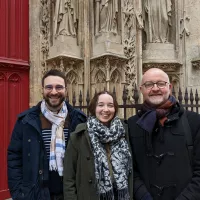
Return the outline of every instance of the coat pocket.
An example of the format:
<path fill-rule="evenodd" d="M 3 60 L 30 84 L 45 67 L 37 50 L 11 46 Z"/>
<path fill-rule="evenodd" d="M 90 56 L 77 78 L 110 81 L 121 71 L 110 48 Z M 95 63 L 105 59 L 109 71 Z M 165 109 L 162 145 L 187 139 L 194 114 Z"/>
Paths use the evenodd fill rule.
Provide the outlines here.
<path fill-rule="evenodd" d="M 21 192 L 18 198 L 16 199 L 19 200 L 35 200 L 34 190 L 35 186 L 36 185 L 30 182 L 24 182 L 21 189 Z"/>

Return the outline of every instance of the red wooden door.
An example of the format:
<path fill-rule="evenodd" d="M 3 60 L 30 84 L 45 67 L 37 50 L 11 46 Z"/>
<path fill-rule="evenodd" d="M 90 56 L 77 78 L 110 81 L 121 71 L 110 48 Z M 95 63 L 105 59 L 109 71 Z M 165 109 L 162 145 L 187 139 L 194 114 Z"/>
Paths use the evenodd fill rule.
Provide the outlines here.
<path fill-rule="evenodd" d="M 1 116 L 0 125 L 1 129 L 0 134 L 1 139 L 0 142 L 0 154 L 2 165 L 1 163 L 0 178 L 0 200 L 5 200 L 3 199 L 10 197 L 7 184 L 7 148 L 10 140 L 10 136 L 17 117 L 17 114 L 24 110 L 28 108 L 28 103 L 29 99 L 28 96 L 29 86 L 28 70 L 24 69 L 21 70 L 13 68 L 9 65 L 0 64 L 0 90 L 2 93 L 0 100 L 0 108 Z"/>
<path fill-rule="evenodd" d="M 22 111 L 28 108 L 29 104 L 29 25 L 28 21 L 29 19 L 28 4 L 28 0 L 0 0 L 0 68 L 0 89 L 1 93 L 0 98 L 0 111 L 1 115 L 0 126 L 0 161 L 0 200 L 3 200 L 10 197 L 7 184 L 7 149 L 10 138 L 12 131 L 14 125 L 18 114 Z"/>

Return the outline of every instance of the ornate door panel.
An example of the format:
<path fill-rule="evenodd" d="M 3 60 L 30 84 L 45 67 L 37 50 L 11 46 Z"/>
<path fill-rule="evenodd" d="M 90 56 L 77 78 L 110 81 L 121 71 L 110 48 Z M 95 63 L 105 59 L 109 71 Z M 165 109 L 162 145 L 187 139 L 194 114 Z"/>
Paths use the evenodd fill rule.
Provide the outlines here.
<path fill-rule="evenodd" d="M 23 110 L 29 108 L 29 1 L 25 0 L 0 0 L 0 20 L 1 18 L 0 27 L 0 93 L 0 111 L 1 115 L 0 126 L 0 159 L 1 157 L 0 166 L 0 200 L 6 199 L 10 197 L 7 184 L 7 149 L 10 138 L 14 124 L 16 120 L 18 114 Z"/>
<path fill-rule="evenodd" d="M 1 116 L 0 125 L 1 129 L 0 130 L 0 156 L 1 160 L 0 181 L 0 200 L 3 200 L 9 197 L 9 193 L 7 183 L 7 149 L 10 139 L 11 134 L 18 115 L 21 111 L 27 109 L 29 106 L 29 71 L 27 67 L 23 69 L 17 68 L 19 69 L 11 68 L 13 65 L 4 64 L 0 64 L 0 89 L 1 93 L 0 102 L 0 108 Z"/>

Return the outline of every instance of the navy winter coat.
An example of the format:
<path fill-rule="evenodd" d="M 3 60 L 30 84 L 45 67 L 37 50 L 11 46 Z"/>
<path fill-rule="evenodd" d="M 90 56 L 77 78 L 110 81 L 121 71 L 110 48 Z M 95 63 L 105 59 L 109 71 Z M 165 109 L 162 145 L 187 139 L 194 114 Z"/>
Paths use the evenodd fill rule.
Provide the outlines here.
<path fill-rule="evenodd" d="M 47 187 L 43 187 L 43 184 L 48 181 L 49 169 L 44 146 L 42 138 L 42 134 L 40 118 L 40 102 L 38 105 L 31 108 L 24 112 L 19 115 L 13 131 L 10 143 L 8 149 L 8 184 L 12 198 L 14 200 L 50 200 L 49 191 Z M 80 111 L 75 109 L 70 105 L 66 102 L 68 110 L 69 116 L 69 133 L 75 130 L 77 125 L 86 121 L 86 116 Z"/>

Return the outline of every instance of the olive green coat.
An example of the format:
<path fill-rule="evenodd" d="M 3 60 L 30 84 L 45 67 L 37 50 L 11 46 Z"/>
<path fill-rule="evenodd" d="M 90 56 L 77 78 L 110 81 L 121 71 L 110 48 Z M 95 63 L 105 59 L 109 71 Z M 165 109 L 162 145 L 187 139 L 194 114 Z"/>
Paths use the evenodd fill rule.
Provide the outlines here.
<path fill-rule="evenodd" d="M 94 158 L 91 147 L 88 133 L 86 123 L 83 123 L 78 125 L 75 131 L 71 134 L 65 155 L 64 164 L 64 178 L 63 182 L 64 186 L 64 200 L 99 200 L 95 186 L 95 175 Z M 129 177 L 129 193 L 131 197 L 130 199 L 133 200 L 133 173 L 131 170 Z M 126 132 L 126 139 L 129 145 L 128 130 L 127 125 L 123 122 Z M 129 147 L 130 150 L 130 144 Z"/>

